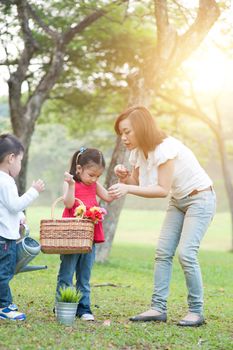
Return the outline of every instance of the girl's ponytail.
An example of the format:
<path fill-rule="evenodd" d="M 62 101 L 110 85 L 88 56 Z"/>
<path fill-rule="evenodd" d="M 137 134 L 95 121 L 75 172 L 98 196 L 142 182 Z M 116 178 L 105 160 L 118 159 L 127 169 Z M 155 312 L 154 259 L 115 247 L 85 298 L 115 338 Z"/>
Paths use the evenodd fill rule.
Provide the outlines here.
<path fill-rule="evenodd" d="M 81 155 L 82 154 L 88 149 L 84 147 L 81 147 L 77 154 L 76 161 L 76 165 L 80 164 L 79 163 L 79 159 Z"/>

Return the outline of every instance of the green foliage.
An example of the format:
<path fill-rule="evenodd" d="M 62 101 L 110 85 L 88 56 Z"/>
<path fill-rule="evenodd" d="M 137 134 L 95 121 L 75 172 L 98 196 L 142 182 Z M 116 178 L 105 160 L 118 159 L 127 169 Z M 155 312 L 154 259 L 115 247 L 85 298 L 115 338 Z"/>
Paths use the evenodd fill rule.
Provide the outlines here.
<path fill-rule="evenodd" d="M 57 197 L 61 196 L 64 177 L 64 172 L 69 170 L 71 157 L 81 146 L 99 148 L 104 154 L 107 165 L 110 161 L 111 153 L 115 138 L 113 131 L 108 130 L 101 126 L 93 131 L 77 137 L 77 135 L 71 137 L 68 133 L 68 129 L 63 125 L 55 124 L 42 124 L 38 125 L 33 136 L 29 154 L 29 158 L 27 182 L 29 186 L 34 179 L 41 178 L 45 181 L 46 187 L 45 191 L 36 202 L 50 205 Z M 100 181 L 104 181 L 104 174 L 100 180 Z"/>
<path fill-rule="evenodd" d="M 33 136 L 32 142 L 29 155 L 29 164 L 27 181 L 29 185 L 35 179 L 39 177 L 45 181 L 46 187 L 45 193 L 39 198 L 46 200 L 50 203 L 61 195 L 64 176 L 64 172 L 69 169 L 69 165 L 72 154 L 82 145 L 76 140 L 69 140 L 68 138 L 66 129 L 59 125 L 53 125 L 47 124 L 42 126 L 38 126 Z"/>
<path fill-rule="evenodd" d="M 4 95 L 4 97 L 0 97 L 0 120 L 3 116 L 5 118 L 9 118 L 9 108 L 7 99 Z"/>
<path fill-rule="evenodd" d="M 9 108 L 7 99 L 4 95 L 4 97 L 0 97 L 0 133 L 11 132 L 12 132 L 10 123 L 9 112 Z"/>
<path fill-rule="evenodd" d="M 60 296 L 59 294 L 58 301 L 59 302 L 74 303 L 78 303 L 81 297 L 81 292 L 76 290 L 74 287 L 61 287 L 59 290 Z"/>
<path fill-rule="evenodd" d="M 100 127 L 110 128 L 115 117 L 128 103 L 129 90 L 127 79 L 129 73 L 149 64 L 148 59 L 155 53 L 156 37 L 155 26 L 153 22 L 153 10 L 146 0 L 136 4 L 132 7 L 133 15 L 125 13 L 125 6 L 115 6 L 111 12 L 86 29 L 82 34 L 77 36 L 68 47 L 65 68 L 63 73 L 51 94 L 51 100 L 45 105 L 39 122 L 54 122 L 65 123 L 73 135 L 81 135 L 90 130 Z M 89 8 L 95 7 L 95 1 L 89 3 Z M 85 11 L 85 5 L 81 4 L 80 11 Z"/>
<path fill-rule="evenodd" d="M 0 116 L 0 133 L 12 133 L 11 124 L 10 126 L 10 121 L 5 118 L 1 118 Z"/>

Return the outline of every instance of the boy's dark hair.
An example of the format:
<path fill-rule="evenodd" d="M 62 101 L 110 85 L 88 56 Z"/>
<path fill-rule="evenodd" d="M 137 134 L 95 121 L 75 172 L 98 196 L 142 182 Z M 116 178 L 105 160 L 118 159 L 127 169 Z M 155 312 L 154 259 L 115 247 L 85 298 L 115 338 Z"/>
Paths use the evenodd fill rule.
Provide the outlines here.
<path fill-rule="evenodd" d="M 102 152 L 94 148 L 87 148 L 81 147 L 80 150 L 76 151 L 73 155 L 71 162 L 70 173 L 73 177 L 75 181 L 80 181 L 80 178 L 77 176 L 76 171 L 76 166 L 79 165 L 82 167 L 87 167 L 95 165 L 97 165 L 103 168 L 105 168 L 105 161 Z"/>
<path fill-rule="evenodd" d="M 18 155 L 22 152 L 24 152 L 24 148 L 22 144 L 17 137 L 11 134 L 1 134 L 0 137 L 0 163 L 2 163 L 7 155 L 12 154 Z"/>

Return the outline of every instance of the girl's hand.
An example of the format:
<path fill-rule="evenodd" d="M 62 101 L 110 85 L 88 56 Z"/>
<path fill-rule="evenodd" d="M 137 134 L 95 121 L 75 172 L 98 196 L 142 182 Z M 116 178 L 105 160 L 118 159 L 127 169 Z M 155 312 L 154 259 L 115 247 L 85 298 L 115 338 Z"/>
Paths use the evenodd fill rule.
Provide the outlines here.
<path fill-rule="evenodd" d="M 65 172 L 64 175 L 64 181 L 68 183 L 70 185 L 74 184 L 75 182 L 74 178 L 73 180 L 73 175 L 69 174 L 71 173 Z"/>
<path fill-rule="evenodd" d="M 129 172 L 127 168 L 122 164 L 119 164 L 115 166 L 114 171 L 115 175 L 118 177 L 121 182 L 125 182 L 127 179 L 130 173 Z"/>
<path fill-rule="evenodd" d="M 45 186 L 44 182 L 40 179 L 36 181 L 33 181 L 32 186 L 32 187 L 36 189 L 39 193 L 44 191 L 45 190 Z"/>
<path fill-rule="evenodd" d="M 120 183 L 118 183 L 113 185 L 108 189 L 108 191 L 109 195 L 113 197 L 114 199 L 118 199 L 127 194 L 128 192 L 128 185 Z"/>

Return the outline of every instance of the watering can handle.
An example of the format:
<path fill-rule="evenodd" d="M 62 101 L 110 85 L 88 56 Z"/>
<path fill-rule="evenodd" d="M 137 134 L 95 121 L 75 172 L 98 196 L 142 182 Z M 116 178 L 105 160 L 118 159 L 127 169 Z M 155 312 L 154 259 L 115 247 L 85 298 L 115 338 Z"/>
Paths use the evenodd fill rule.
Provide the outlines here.
<path fill-rule="evenodd" d="M 26 224 L 20 224 L 20 232 L 21 238 L 29 236 L 30 232 L 29 226 Z"/>
<path fill-rule="evenodd" d="M 58 202 L 59 202 L 64 200 L 62 196 L 58 198 L 53 202 L 51 209 L 51 219 L 54 220 L 54 214 L 55 208 Z M 75 197 L 75 201 L 78 201 L 80 205 L 81 205 L 85 206 L 83 202 L 80 199 L 76 198 Z M 82 219 L 83 217 L 84 212 L 81 217 L 78 219 Z"/>

